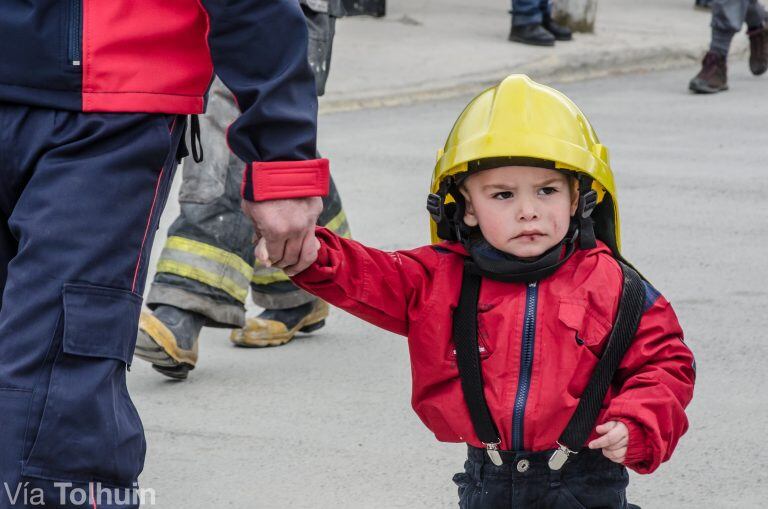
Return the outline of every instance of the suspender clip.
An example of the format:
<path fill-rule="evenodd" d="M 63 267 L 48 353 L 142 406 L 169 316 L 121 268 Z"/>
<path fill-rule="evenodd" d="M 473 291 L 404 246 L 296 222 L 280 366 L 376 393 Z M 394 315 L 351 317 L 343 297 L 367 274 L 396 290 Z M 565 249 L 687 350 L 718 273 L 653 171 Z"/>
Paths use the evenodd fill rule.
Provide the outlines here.
<path fill-rule="evenodd" d="M 494 465 L 499 466 L 503 466 L 503 462 L 499 450 L 499 446 L 501 442 L 500 438 L 497 442 L 493 443 L 484 443 L 488 455 Z"/>
<path fill-rule="evenodd" d="M 572 451 L 565 446 L 557 442 L 558 449 L 554 451 L 549 460 L 548 463 L 549 468 L 556 471 L 561 469 L 568 460 L 571 454 L 577 454 L 576 452 Z"/>

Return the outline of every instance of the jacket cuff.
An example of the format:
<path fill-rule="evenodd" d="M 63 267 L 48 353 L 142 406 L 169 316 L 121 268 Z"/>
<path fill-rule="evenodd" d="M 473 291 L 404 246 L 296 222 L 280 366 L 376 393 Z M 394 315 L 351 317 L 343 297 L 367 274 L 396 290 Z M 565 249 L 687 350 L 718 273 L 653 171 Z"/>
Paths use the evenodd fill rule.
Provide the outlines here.
<path fill-rule="evenodd" d="M 616 418 L 616 420 L 623 423 L 628 428 L 628 442 L 626 455 L 623 463 L 639 473 L 646 473 L 649 469 L 652 463 L 652 450 L 648 444 L 647 435 L 641 425 L 637 424 L 633 419 L 623 418 Z"/>
<path fill-rule="evenodd" d="M 329 171 L 329 163 L 327 158 L 301 161 L 253 162 L 247 164 L 244 172 L 241 193 L 243 198 L 250 201 L 260 201 L 318 196 L 326 196 L 328 193 L 330 176 Z"/>

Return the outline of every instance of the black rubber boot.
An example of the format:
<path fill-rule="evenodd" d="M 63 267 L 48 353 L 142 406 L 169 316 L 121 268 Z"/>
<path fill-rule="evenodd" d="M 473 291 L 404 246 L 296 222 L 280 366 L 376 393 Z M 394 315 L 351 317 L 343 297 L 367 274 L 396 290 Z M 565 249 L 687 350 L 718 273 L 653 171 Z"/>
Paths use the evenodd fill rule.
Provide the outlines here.
<path fill-rule="evenodd" d="M 727 68 L 726 57 L 717 53 L 710 51 L 704 57 L 701 71 L 689 82 L 689 89 L 696 93 L 709 94 L 723 91 L 728 89 L 727 78 Z"/>
<path fill-rule="evenodd" d="M 555 43 L 555 36 L 540 24 L 516 25 L 513 24 L 508 39 L 511 41 L 519 42 L 525 44 L 539 46 L 553 46 Z"/>
<path fill-rule="evenodd" d="M 765 73 L 768 68 L 768 28 L 766 26 L 748 30 L 750 45 L 749 67 L 752 73 L 757 76 Z"/>
<path fill-rule="evenodd" d="M 542 26 L 554 36 L 557 41 L 569 41 L 573 39 L 572 32 L 569 28 L 564 26 L 557 23 L 552 20 L 551 16 L 545 16 L 543 21 Z"/>
<path fill-rule="evenodd" d="M 154 369 L 164 375 L 176 379 L 186 379 L 190 370 L 194 369 L 198 356 L 198 340 L 200 332 L 206 320 L 204 316 L 171 306 L 160 305 L 152 312 L 142 311 L 136 346 L 135 357 L 151 362 Z"/>

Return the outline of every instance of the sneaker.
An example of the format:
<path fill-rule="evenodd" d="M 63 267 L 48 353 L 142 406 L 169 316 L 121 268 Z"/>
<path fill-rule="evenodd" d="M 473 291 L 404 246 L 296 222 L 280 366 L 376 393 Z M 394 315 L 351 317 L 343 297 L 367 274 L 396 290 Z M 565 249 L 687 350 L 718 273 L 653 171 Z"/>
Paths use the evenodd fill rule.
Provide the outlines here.
<path fill-rule="evenodd" d="M 727 80 L 727 68 L 726 57 L 715 52 L 709 51 L 704 57 L 701 71 L 689 82 L 689 89 L 696 93 L 703 93 L 708 94 L 723 91 L 728 89 Z"/>
<path fill-rule="evenodd" d="M 750 46 L 749 66 L 753 75 L 763 75 L 768 69 L 768 26 L 758 28 L 748 31 Z"/>
<path fill-rule="evenodd" d="M 298 332 L 309 333 L 322 328 L 329 313 L 329 307 L 327 303 L 319 298 L 309 303 L 294 308 L 274 310 L 266 310 L 257 317 L 247 319 L 245 328 L 233 330 L 229 338 L 236 346 L 249 347 L 263 347 L 283 345 L 291 341 Z"/>
<path fill-rule="evenodd" d="M 545 16 L 542 24 L 543 28 L 550 32 L 554 36 L 556 41 L 569 41 L 573 39 L 572 32 L 568 27 L 559 24 L 553 21 L 550 16 Z"/>
<path fill-rule="evenodd" d="M 135 352 L 134 356 L 151 363 L 154 369 L 164 375 L 176 379 L 186 379 L 190 370 L 194 369 L 198 358 L 198 340 L 200 332 L 205 322 L 205 317 L 196 313 L 183 310 L 172 306 L 160 305 L 153 312 L 147 311 L 142 311 L 140 319 Z"/>
<path fill-rule="evenodd" d="M 553 46 L 555 43 L 555 36 L 540 24 L 514 25 L 513 23 L 508 39 L 511 41 L 519 42 L 525 44 L 539 46 Z"/>

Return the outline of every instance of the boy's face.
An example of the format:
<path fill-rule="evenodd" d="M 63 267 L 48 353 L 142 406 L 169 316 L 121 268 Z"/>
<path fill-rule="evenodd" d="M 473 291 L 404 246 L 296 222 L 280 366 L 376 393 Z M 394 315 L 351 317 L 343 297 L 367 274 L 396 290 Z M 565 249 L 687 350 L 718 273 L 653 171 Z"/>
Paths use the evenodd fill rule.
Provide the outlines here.
<path fill-rule="evenodd" d="M 479 226 L 484 238 L 496 249 L 521 258 L 535 258 L 562 241 L 568 230 L 571 216 L 575 213 L 578 202 L 578 193 L 575 180 L 555 170 L 525 166 L 508 166 L 481 171 L 468 177 L 460 187 L 466 201 L 464 221 L 468 226 Z"/>

